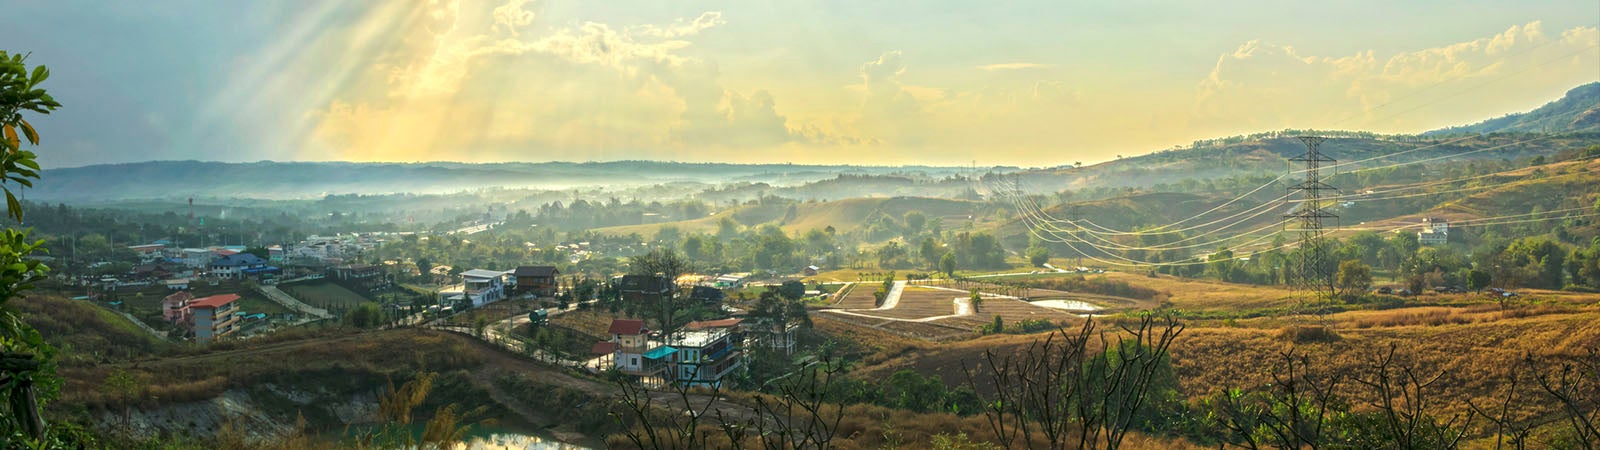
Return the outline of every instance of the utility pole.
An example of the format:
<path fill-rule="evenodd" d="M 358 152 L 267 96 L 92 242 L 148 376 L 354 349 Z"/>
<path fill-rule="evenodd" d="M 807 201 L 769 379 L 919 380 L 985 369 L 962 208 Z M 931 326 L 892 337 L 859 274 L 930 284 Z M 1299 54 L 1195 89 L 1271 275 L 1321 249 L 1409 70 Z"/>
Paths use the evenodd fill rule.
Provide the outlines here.
<path fill-rule="evenodd" d="M 1318 136 L 1300 136 L 1300 140 L 1306 147 L 1306 152 L 1290 161 L 1303 164 L 1304 180 L 1288 189 L 1302 193 L 1301 202 L 1296 209 L 1284 217 L 1295 221 L 1292 230 L 1298 232 L 1300 240 L 1299 249 L 1300 257 L 1292 261 L 1293 286 L 1298 290 L 1309 291 L 1317 302 L 1324 303 L 1332 300 L 1335 290 L 1334 274 L 1336 265 L 1324 235 L 1323 220 L 1328 219 L 1338 219 L 1337 215 L 1324 208 L 1323 193 L 1338 190 L 1324 181 L 1321 172 L 1322 166 L 1336 164 L 1335 159 L 1323 155 L 1318 148 L 1326 139 Z M 1322 312 L 1324 304 L 1318 304 L 1318 313 Z"/>

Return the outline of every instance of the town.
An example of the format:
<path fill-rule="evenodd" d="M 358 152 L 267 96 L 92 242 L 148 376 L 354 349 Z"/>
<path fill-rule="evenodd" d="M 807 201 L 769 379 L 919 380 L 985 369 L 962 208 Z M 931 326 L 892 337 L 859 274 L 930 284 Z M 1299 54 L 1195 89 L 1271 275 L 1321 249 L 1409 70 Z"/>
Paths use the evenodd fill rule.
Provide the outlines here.
<path fill-rule="evenodd" d="M 393 2 L 53 2 L 7 3 L 0 57 L 0 450 L 598 449 L 951 450 L 1600 449 L 1600 21 L 1596 1 L 1367 4 L 1280 2 L 679 2 L 524 0 Z"/>

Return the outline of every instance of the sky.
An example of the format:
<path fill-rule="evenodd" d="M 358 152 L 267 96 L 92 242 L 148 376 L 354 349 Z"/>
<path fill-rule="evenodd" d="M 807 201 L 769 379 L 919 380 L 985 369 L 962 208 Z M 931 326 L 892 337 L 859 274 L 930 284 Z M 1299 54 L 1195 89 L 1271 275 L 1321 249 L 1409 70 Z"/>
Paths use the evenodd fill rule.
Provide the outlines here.
<path fill-rule="evenodd" d="M 301 2 L 184 0 L 139 2 L 13 0 L 0 33 L 0 50 L 26 53 L 53 73 L 44 86 L 65 106 L 50 116 L 30 119 L 43 135 L 38 158 L 46 168 L 154 160 L 464 161 L 468 162 L 656 160 L 716 162 L 1056 166 L 1147 153 L 1210 138 L 1290 128 L 1410 133 L 1468 123 L 1537 107 L 1584 83 L 1600 81 L 1600 1 L 1228 1 L 1224 2 L 737 0 L 654 1 L 474 0 Z"/>

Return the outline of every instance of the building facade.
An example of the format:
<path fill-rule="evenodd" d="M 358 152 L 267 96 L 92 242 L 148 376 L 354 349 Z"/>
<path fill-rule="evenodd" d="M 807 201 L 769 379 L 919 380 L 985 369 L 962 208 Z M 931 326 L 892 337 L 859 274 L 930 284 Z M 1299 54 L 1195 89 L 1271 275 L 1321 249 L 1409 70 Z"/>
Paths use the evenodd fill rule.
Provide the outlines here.
<path fill-rule="evenodd" d="M 229 335 L 236 331 L 239 320 L 234 313 L 239 312 L 235 302 L 241 297 L 235 294 L 224 294 L 194 300 L 189 302 L 189 308 L 192 312 L 192 329 L 196 341 L 202 343 L 208 343 Z"/>

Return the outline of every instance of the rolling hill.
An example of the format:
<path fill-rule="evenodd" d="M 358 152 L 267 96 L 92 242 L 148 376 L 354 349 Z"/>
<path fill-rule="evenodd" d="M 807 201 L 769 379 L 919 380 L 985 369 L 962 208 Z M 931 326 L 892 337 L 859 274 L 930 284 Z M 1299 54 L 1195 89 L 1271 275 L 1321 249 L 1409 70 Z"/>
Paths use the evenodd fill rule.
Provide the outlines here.
<path fill-rule="evenodd" d="M 599 228 L 595 232 L 616 235 L 638 234 L 647 239 L 652 239 L 662 228 L 674 227 L 683 233 L 716 233 L 722 218 L 731 218 L 743 226 L 752 227 L 770 223 L 778 226 L 786 232 L 796 234 L 815 229 L 824 229 L 831 226 L 839 233 L 849 233 L 861 228 L 874 214 L 883 214 L 897 219 L 912 211 L 921 211 L 929 220 L 942 219 L 947 228 L 956 220 L 970 220 L 984 209 L 984 203 L 971 201 L 921 197 L 870 197 L 821 202 L 794 203 L 794 215 L 789 214 L 788 206 L 783 204 L 753 204 L 725 210 L 709 216 L 695 219 L 660 223 Z"/>
<path fill-rule="evenodd" d="M 1430 135 L 1440 135 L 1465 133 L 1518 132 L 1563 132 L 1592 129 L 1600 125 L 1600 82 L 1593 82 L 1569 90 L 1562 98 L 1525 113 L 1509 114 L 1503 117 L 1488 120 L 1470 125 L 1447 128 L 1424 133 Z"/>

